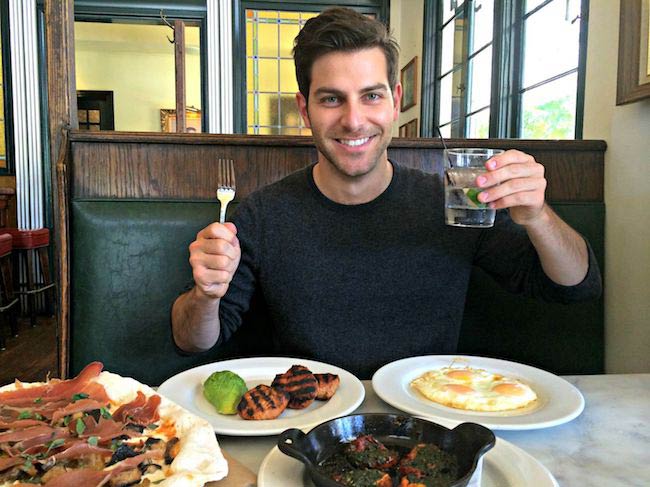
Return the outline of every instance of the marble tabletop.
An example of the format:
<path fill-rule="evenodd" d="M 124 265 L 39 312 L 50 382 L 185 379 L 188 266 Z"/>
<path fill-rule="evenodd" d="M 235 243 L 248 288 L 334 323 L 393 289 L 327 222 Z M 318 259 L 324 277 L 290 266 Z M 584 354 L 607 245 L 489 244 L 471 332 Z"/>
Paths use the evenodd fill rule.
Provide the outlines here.
<path fill-rule="evenodd" d="M 573 376 L 563 377 L 581 390 L 586 402 L 584 411 L 579 417 L 568 423 L 550 428 L 525 431 L 495 431 L 496 435 L 521 448 L 533 456 L 549 469 L 561 486 L 574 487 L 605 487 L 650 486 L 650 374 L 605 375 Z M 218 435 L 221 446 L 231 455 L 256 473 L 262 461 L 276 443 L 277 436 L 259 437 L 231 437 Z M 367 396 L 357 412 L 398 412 L 375 395 L 370 381 L 363 381 Z"/>

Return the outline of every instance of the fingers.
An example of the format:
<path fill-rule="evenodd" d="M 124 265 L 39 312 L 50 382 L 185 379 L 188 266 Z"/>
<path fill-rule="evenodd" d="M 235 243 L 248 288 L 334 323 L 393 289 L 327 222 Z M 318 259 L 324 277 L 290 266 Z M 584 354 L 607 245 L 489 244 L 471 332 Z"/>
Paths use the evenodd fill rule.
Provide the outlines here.
<path fill-rule="evenodd" d="M 486 162 L 487 172 L 477 177 L 477 185 L 481 188 L 486 188 L 479 193 L 478 198 L 481 202 L 488 203 L 490 208 L 501 209 L 506 208 L 527 207 L 533 210 L 538 210 L 543 206 L 545 198 L 546 180 L 544 176 L 544 167 L 535 160 L 532 156 L 516 150 L 509 150 L 501 154 L 493 157 Z"/>
<path fill-rule="evenodd" d="M 241 251 L 236 234 L 237 230 L 233 223 L 220 224 L 215 222 L 199 232 L 195 241 L 189 245 L 190 256 L 189 260 L 192 267 L 194 280 L 198 290 L 209 296 L 222 297 L 225 293 L 239 264 L 241 256 Z"/>

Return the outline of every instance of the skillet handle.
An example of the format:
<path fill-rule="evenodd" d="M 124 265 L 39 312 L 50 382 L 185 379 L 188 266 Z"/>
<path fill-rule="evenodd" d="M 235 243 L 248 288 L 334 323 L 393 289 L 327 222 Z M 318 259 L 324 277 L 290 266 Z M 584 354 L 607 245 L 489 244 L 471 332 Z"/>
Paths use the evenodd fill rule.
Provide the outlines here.
<path fill-rule="evenodd" d="M 279 436 L 277 444 L 279 449 L 285 454 L 299 460 L 307 466 L 313 466 L 311 459 L 305 454 L 303 440 L 306 436 L 300 429 L 292 428 L 282 432 Z"/>

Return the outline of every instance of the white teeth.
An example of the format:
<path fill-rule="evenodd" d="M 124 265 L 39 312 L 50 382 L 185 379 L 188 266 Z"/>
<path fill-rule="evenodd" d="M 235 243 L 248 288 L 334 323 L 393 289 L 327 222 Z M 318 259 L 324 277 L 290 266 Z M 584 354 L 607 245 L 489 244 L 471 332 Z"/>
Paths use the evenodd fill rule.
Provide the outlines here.
<path fill-rule="evenodd" d="M 353 140 L 349 140 L 339 139 L 340 143 L 350 146 L 354 147 L 359 146 L 367 142 L 370 138 L 371 137 L 365 137 L 365 138 Z"/>

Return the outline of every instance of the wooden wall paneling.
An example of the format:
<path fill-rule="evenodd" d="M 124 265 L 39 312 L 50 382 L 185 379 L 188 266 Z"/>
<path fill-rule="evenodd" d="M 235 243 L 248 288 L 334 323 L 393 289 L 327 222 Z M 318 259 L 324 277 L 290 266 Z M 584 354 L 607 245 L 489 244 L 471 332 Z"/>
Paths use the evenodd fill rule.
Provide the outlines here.
<path fill-rule="evenodd" d="M 45 24 L 48 90 L 48 121 L 50 145 L 49 150 L 50 161 L 57 161 L 52 166 L 52 180 L 58 186 L 53 190 L 54 224 L 53 235 L 55 280 L 58 284 L 57 321 L 59 356 L 58 373 L 54 372 L 54 376 L 67 377 L 67 363 L 69 295 L 68 249 L 67 224 L 67 200 L 65 196 L 66 162 L 67 144 L 64 134 L 68 127 L 78 128 L 75 71 L 74 38 L 74 0 L 45 0 Z"/>

